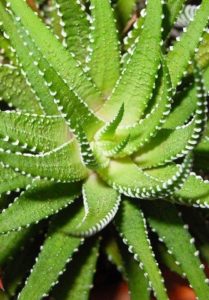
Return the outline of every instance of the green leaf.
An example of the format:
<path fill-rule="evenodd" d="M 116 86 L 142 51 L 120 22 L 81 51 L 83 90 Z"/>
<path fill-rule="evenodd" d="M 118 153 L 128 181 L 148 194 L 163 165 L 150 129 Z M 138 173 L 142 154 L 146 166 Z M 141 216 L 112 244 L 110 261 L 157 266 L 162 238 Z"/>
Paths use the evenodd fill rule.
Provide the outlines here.
<path fill-rule="evenodd" d="M 85 129 L 85 131 L 88 135 L 88 137 L 92 138 L 92 136 L 101 124 L 101 122 L 94 115 L 92 111 L 88 108 L 86 104 L 67 84 L 66 80 L 62 78 L 58 72 L 48 62 L 37 47 L 37 46 L 22 26 L 20 22 L 13 18 L 13 23 L 6 14 L 4 18 L 7 25 L 11 27 L 9 32 L 15 42 L 20 44 L 16 48 L 20 50 L 20 55 L 23 55 L 23 50 L 25 51 L 24 56 L 21 60 L 28 76 L 34 84 L 33 89 L 37 92 L 38 98 L 45 112 L 51 114 L 62 115 L 66 119 L 68 124 L 72 130 L 75 129 L 75 124 L 78 124 Z M 36 82 L 40 83 L 40 87 L 37 83 Z M 29 63 L 27 59 L 31 60 Z"/>
<path fill-rule="evenodd" d="M 42 116 L 32 114 L 16 112 L 12 111 L 0 111 L 0 134 L 1 138 L 10 142 L 14 145 L 18 145 L 24 149 L 28 148 L 29 149 L 46 152 L 51 150 L 67 142 L 70 138 L 70 133 L 64 121 L 61 117 Z"/>
<path fill-rule="evenodd" d="M 105 97 L 109 96 L 119 77 L 120 73 L 120 57 L 115 22 L 111 4 L 109 0 L 90 0 L 91 5 L 90 6 L 92 18 L 91 26 L 90 39 L 91 43 L 89 47 L 90 52 L 89 57 L 87 61 L 90 60 L 88 64 L 90 73 L 92 77 L 96 84 L 105 96 Z"/>
<path fill-rule="evenodd" d="M 58 285 L 52 293 L 55 298 L 61 300 L 89 300 L 89 292 L 93 285 L 93 278 L 95 271 L 97 261 L 98 257 L 99 247 L 99 243 L 98 239 L 86 241 L 84 245 L 78 252 L 75 256 L 73 260 L 68 266 L 66 271 L 63 275 Z"/>
<path fill-rule="evenodd" d="M 70 184 L 42 182 L 34 182 L 30 189 L 24 192 L 6 209 L 4 209 L 0 215 L 0 232 L 6 232 L 16 230 L 18 230 L 22 227 L 26 227 L 31 224 L 36 223 L 45 218 L 48 218 L 49 216 L 57 213 L 64 208 L 72 203 L 74 199 L 78 197 L 80 193 L 80 184 Z"/>
<path fill-rule="evenodd" d="M 24 244 L 26 240 L 31 234 L 31 229 L 25 229 L 18 232 L 13 232 L 8 234 L 2 235 L 0 235 L 0 265 L 2 266 L 7 260 L 15 255 L 15 254 L 19 249 Z"/>
<path fill-rule="evenodd" d="M 128 0 L 130 1 L 124 0 L 118 0 L 116 5 L 115 9 L 117 16 L 118 20 L 119 18 L 119 24 L 120 22 L 122 27 L 123 25 L 123 28 L 131 17 L 133 11 L 136 5 L 136 0 Z"/>
<path fill-rule="evenodd" d="M 120 201 L 120 196 L 117 191 L 108 186 L 96 175 L 92 174 L 83 185 L 83 203 L 84 207 L 80 206 L 76 211 L 75 215 L 69 223 L 65 233 L 69 234 L 85 236 L 90 236 L 101 230 L 106 226 L 107 226 L 117 213 Z"/>
<path fill-rule="evenodd" d="M 20 62 L 21 70 L 22 74 L 25 78 L 27 80 L 28 84 L 32 88 L 34 95 L 42 110 L 47 113 L 51 115 L 58 114 L 57 108 L 53 100 L 53 96 L 49 93 L 48 88 L 45 84 L 44 78 L 39 74 L 41 74 L 37 64 L 37 58 L 31 56 L 36 49 L 35 46 L 32 52 L 28 49 L 29 41 L 28 37 L 21 29 L 20 23 L 13 17 L 7 13 L 1 3 L 0 8 L 1 16 L 4 28 L 7 33 L 8 38 L 10 39 L 11 43 L 15 50 L 18 58 Z M 26 41 L 22 40 L 27 36 Z"/>
<path fill-rule="evenodd" d="M 26 3 L 21 1 L 11 0 L 10 2 L 12 11 L 15 13 L 16 17 L 20 17 L 22 24 L 36 44 L 43 56 L 47 58 L 47 62 L 52 66 L 57 73 L 59 73 L 60 77 L 65 79 L 68 86 L 75 91 L 77 95 L 81 97 L 92 109 L 96 109 L 97 107 L 103 103 L 103 101 L 99 93 L 92 83 L 88 78 L 82 71 L 81 67 L 77 65 L 77 63 L 73 56 L 67 52 L 67 50 L 62 47 L 57 39 L 53 35 L 44 25 L 41 21 L 31 10 Z"/>
<path fill-rule="evenodd" d="M 134 257 L 137 261 L 141 261 L 140 265 L 143 270 L 147 275 L 149 279 L 151 285 L 156 295 L 158 300 L 168 299 L 165 290 L 161 273 L 155 260 L 153 251 L 149 241 L 147 231 L 146 222 L 142 213 L 139 206 L 136 206 L 133 202 L 128 199 L 123 199 L 119 213 L 116 219 L 116 226 L 125 244 L 129 245 L 129 252 L 133 253 Z"/>
<path fill-rule="evenodd" d="M 116 131 L 123 117 L 124 113 L 124 104 L 122 104 L 118 112 L 115 117 L 111 121 L 106 123 L 100 130 L 97 134 L 96 136 L 97 140 L 108 139 L 112 138 Z"/>
<path fill-rule="evenodd" d="M 178 17 L 184 5 L 185 1 L 186 0 L 167 0 L 166 2 L 165 9 L 164 34 L 164 36 L 167 36 L 168 32 L 169 33 Z"/>
<path fill-rule="evenodd" d="M 209 66 L 204 70 L 203 74 L 204 82 L 207 92 L 209 93 Z"/>
<path fill-rule="evenodd" d="M 87 174 L 87 170 L 80 160 L 80 158 L 78 146 L 74 139 L 53 150 L 52 151 L 35 155 L 28 153 L 23 154 L 18 152 L 14 153 L 0 152 L 0 160 L 5 164 L 7 164 L 16 170 L 22 172 L 23 175 L 27 174 L 28 176 L 32 176 L 64 182 L 75 181 L 79 181 L 84 178 L 85 178 Z"/>
<path fill-rule="evenodd" d="M 183 164 L 173 168 L 169 165 L 155 170 L 157 174 L 154 176 L 147 171 L 141 169 L 128 158 L 115 160 L 110 161 L 109 167 L 100 171 L 100 174 L 107 183 L 115 189 L 126 196 L 133 197 L 141 198 L 150 199 L 158 197 L 163 197 L 166 195 L 172 194 L 174 190 L 179 188 L 189 174 L 191 166 L 191 160 L 190 156 L 184 158 Z M 161 181 L 162 172 L 164 176 Z M 159 173 L 159 179 L 158 176 L 158 171 Z"/>
<path fill-rule="evenodd" d="M 173 130 L 171 129 L 162 129 L 146 146 L 139 151 L 135 159 L 141 167 L 151 167 L 163 164 L 170 161 L 183 156 L 188 153 L 191 152 L 198 143 L 205 128 L 207 116 L 207 103 L 204 88 L 201 83 L 201 78 L 197 77 L 195 78 L 196 84 L 196 92 L 197 102 L 195 114 L 192 120 L 186 125 L 177 128 Z"/>
<path fill-rule="evenodd" d="M 207 286 L 206 279 L 205 275 L 202 269 L 203 265 L 202 266 L 198 256 L 200 252 L 196 250 L 192 237 L 186 229 L 179 215 L 177 210 L 174 205 L 167 203 L 159 202 L 155 202 L 151 205 L 147 204 L 149 205 L 147 209 L 149 218 L 148 219 L 150 224 L 157 232 L 168 248 L 179 262 L 182 268 L 195 291 L 197 296 L 201 300 L 205 300 L 209 294 L 209 287 Z"/>
<path fill-rule="evenodd" d="M 31 178 L 26 177 L 23 175 L 22 175 L 8 167 L 7 167 L 0 162 L 0 175 L 1 173 L 0 180 L 0 194 L 5 193 L 9 193 L 12 191 L 18 191 L 22 188 L 28 187 L 26 186 L 30 184 L 31 184 Z"/>
<path fill-rule="evenodd" d="M 106 120 L 111 120 L 124 102 L 125 109 L 122 124 L 125 125 L 131 125 L 138 121 L 146 108 L 151 97 L 155 81 L 155 77 L 160 61 L 160 52 L 161 30 L 161 22 L 162 6 L 160 0 L 154 1 L 152 0 L 148 2 L 147 9 L 147 15 L 142 33 L 131 58 L 123 70 L 122 74 L 115 87 L 111 97 L 105 103 L 98 113 L 100 117 Z M 152 70 L 151 72 L 144 70 Z"/>
<path fill-rule="evenodd" d="M 19 245 L 19 249 L 12 258 L 11 260 L 7 261 L 3 269 L 4 287 L 7 292 L 11 298 L 16 296 L 20 286 L 23 284 L 26 277 L 29 271 L 34 263 L 34 260 L 40 247 L 40 242 L 37 242 L 37 239 L 43 239 L 42 234 L 38 234 L 38 230 L 40 230 L 40 226 L 34 226 L 29 235 L 27 241 L 23 245 Z M 10 234 L 15 234 L 14 232 Z M 27 243 L 27 246 L 24 245 Z"/>
<path fill-rule="evenodd" d="M 196 176 L 193 172 L 185 182 L 183 186 L 180 190 L 176 192 L 173 198 L 181 203 L 192 205 L 196 207 L 198 207 L 209 208 L 209 183 L 208 181 L 204 181 L 200 176 Z"/>
<path fill-rule="evenodd" d="M 63 234 L 57 230 L 50 233 L 44 243 L 40 253 L 28 279 L 27 278 L 26 285 L 20 293 L 18 299 L 21 300 L 36 300 L 46 296 L 52 286 L 56 284 L 56 280 L 62 273 L 65 267 L 66 263 L 70 261 L 73 254 L 78 248 L 81 242 L 81 239 L 68 236 Z"/>
<path fill-rule="evenodd" d="M 19 108 L 17 109 L 23 110 L 30 111 L 41 115 L 42 111 L 37 100 L 35 98 L 30 88 L 26 83 L 24 77 L 22 76 L 17 68 L 11 65 L 9 65 L 3 64 L 5 65 L 0 65 L 0 83 L 1 81 L 0 90 L 0 98 L 1 98 L 6 102 L 7 102 L 9 106 Z"/>
<path fill-rule="evenodd" d="M 122 254 L 123 259 L 125 268 L 125 272 L 128 284 L 131 300 L 138 300 L 140 296 L 140 300 L 150 300 L 150 297 L 149 282 L 143 271 L 140 267 L 139 264 L 128 251 L 125 247 L 125 244 L 122 248 L 122 246 L 120 247 Z"/>
<path fill-rule="evenodd" d="M 87 47 L 89 43 L 89 22 L 87 19 L 87 14 L 85 10 L 85 6 L 82 3 L 82 1 L 71 0 L 70 4 L 69 6 L 69 1 L 65 0 L 55 0 L 58 10 L 61 22 L 60 23 L 62 29 L 61 34 L 63 38 L 63 44 L 70 52 L 74 54 L 76 59 L 82 63 L 84 63 L 87 55 Z"/>
<path fill-rule="evenodd" d="M 193 83 L 189 88 L 186 89 L 181 91 L 175 95 L 173 100 L 174 104 L 172 110 L 168 116 L 165 123 L 163 127 L 169 129 L 175 129 L 176 127 L 184 125 L 194 113 L 196 108 L 197 102 L 197 96 L 196 87 Z"/>
<path fill-rule="evenodd" d="M 105 240 L 104 249 L 106 256 L 107 254 L 107 259 L 113 264 L 114 264 L 119 272 L 121 272 L 125 277 L 124 261 L 122 257 L 121 252 L 119 248 L 119 246 L 114 236 L 110 236 L 110 234 L 108 234 L 108 236 Z"/>
<path fill-rule="evenodd" d="M 175 88 L 181 81 L 183 74 L 187 67 L 190 60 L 194 54 L 195 48 L 197 48 L 199 41 L 206 26 L 207 26 L 209 14 L 209 0 L 203 0 L 201 5 L 195 16 L 194 21 L 189 24 L 185 33 L 182 34 L 180 41 L 175 43 L 173 47 L 173 50 L 168 53 L 167 58 L 167 62 L 171 77 L 173 88 Z"/>
<path fill-rule="evenodd" d="M 162 60 L 163 67 L 162 74 L 160 74 L 160 78 L 154 97 L 154 105 L 150 109 L 150 111 L 146 114 L 144 118 L 139 121 L 135 126 L 128 128 L 119 128 L 117 132 L 119 136 L 122 135 L 129 134 L 130 136 L 129 140 L 127 145 L 122 153 L 124 155 L 129 155 L 136 151 L 141 147 L 148 143 L 151 138 L 160 130 L 164 123 L 168 114 L 169 114 L 171 107 L 171 83 L 169 73 L 166 64 L 164 60 Z"/>
<path fill-rule="evenodd" d="M 135 157 L 135 162 L 142 168 L 148 168 L 166 164 L 164 163 L 169 162 L 178 157 L 181 157 L 189 151 L 193 148 L 193 145 L 188 142 L 192 139 L 192 135 L 194 134 L 195 122 L 195 118 L 194 120 L 186 125 L 176 129 L 177 130 L 167 129 L 163 129 L 146 145 L 138 151 Z"/>

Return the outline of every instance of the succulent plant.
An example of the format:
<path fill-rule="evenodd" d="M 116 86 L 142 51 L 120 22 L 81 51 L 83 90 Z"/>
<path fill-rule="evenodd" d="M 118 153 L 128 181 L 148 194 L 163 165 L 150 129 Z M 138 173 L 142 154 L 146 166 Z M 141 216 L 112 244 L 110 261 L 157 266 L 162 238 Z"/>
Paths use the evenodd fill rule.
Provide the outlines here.
<path fill-rule="evenodd" d="M 149 0 L 132 25 L 126 26 L 137 1 L 81 0 L 63 0 L 37 1 L 35 12 L 22 0 L 3 1 L 0 4 L 1 28 L 0 43 L 1 47 L 0 86 L 1 105 L 0 118 L 0 207 L 0 262 L 5 290 L 4 299 L 14 299 L 17 295 L 20 300 L 37 300 L 49 295 L 55 299 L 88 299 L 100 250 L 104 252 L 120 270 L 128 282 L 132 299 L 149 299 L 152 291 L 158 300 L 168 299 L 161 270 L 161 262 L 186 277 L 200 300 L 209 299 L 209 289 L 202 259 L 208 260 L 208 231 L 209 184 L 206 177 L 208 169 L 209 137 L 207 123 L 207 98 L 209 87 L 209 35 L 206 31 L 209 17 L 209 0 L 203 0 L 200 6 L 193 12 L 194 16 L 174 41 L 170 33 L 185 3 L 181 0 L 171 1 Z"/>

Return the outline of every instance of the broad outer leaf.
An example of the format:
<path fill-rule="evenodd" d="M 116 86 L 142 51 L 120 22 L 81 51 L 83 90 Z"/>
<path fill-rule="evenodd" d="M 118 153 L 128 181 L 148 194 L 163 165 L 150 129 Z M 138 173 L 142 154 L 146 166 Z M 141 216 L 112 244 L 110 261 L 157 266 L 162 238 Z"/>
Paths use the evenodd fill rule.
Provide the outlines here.
<path fill-rule="evenodd" d="M 51 215 L 58 213 L 58 211 L 64 208 L 73 202 L 75 198 L 79 197 L 80 191 L 80 184 L 75 183 L 71 184 L 40 182 L 37 183 L 35 182 L 30 189 L 23 193 L 6 209 L 4 209 L 0 215 L 0 232 L 6 232 L 16 230 L 18 230 L 22 227 L 26 227 L 33 223 L 37 223 L 42 219 L 47 218 Z"/>
<path fill-rule="evenodd" d="M 7 164 L 16 170 L 22 172 L 22 174 L 47 179 L 55 180 L 64 182 L 79 181 L 87 176 L 87 170 L 84 165 L 81 161 L 79 153 L 79 149 L 77 144 L 74 139 L 68 142 L 59 147 L 52 150 L 52 151 L 35 155 L 29 153 L 23 154 L 18 152 L 16 153 L 8 153 L 3 151 L 3 149 L 0 149 L 0 160 L 5 164 Z"/>

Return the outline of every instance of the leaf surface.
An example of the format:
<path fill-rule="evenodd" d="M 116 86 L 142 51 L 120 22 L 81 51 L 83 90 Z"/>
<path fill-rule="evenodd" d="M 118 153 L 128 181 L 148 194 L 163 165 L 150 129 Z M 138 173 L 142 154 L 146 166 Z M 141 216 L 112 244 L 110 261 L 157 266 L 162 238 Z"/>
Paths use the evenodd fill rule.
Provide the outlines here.
<path fill-rule="evenodd" d="M 40 252 L 36 263 L 33 268 L 24 288 L 22 290 L 19 295 L 19 300 L 27 300 L 29 299 L 34 300 L 41 299 L 42 297 L 47 295 L 51 287 L 55 284 L 57 279 L 62 273 L 65 267 L 66 263 L 70 261 L 74 252 L 77 250 L 81 242 L 81 239 L 68 236 L 61 233 L 58 230 L 50 233 L 46 239 Z"/>
<path fill-rule="evenodd" d="M 209 11 L 209 0 L 203 0 L 199 9 L 194 17 L 194 21 L 190 23 L 188 27 L 186 32 L 181 35 L 180 41 L 175 43 L 172 51 L 168 52 L 167 59 L 168 66 L 170 73 L 173 87 L 174 89 L 178 85 L 182 78 L 183 74 L 187 67 L 189 62 L 192 57 L 194 53 L 195 48 L 197 47 L 204 30 L 208 23 Z"/>
<path fill-rule="evenodd" d="M 125 125 L 131 125 L 139 120 L 143 113 L 152 95 L 153 88 L 155 81 L 155 74 L 158 68 L 160 60 L 161 23 L 161 19 L 162 9 L 160 0 L 154 1 L 148 1 L 147 10 L 147 16 L 144 24 L 144 28 L 141 34 L 140 39 L 137 44 L 133 55 L 123 70 L 122 74 L 115 87 L 111 97 L 105 103 L 98 113 L 100 117 L 106 120 L 111 120 L 124 102 L 125 109 L 122 124 Z"/>
<path fill-rule="evenodd" d="M 149 222 L 151 226 L 155 229 L 166 245 L 172 252 L 175 257 L 180 264 L 182 269 L 186 274 L 199 299 L 202 300 L 206 299 L 209 292 L 209 288 L 205 280 L 206 280 L 205 274 L 201 268 L 201 264 L 200 260 L 198 256 L 199 253 L 194 246 L 192 238 L 188 231 L 184 227 L 183 222 L 178 214 L 178 212 L 174 205 L 167 203 L 163 202 L 155 203 L 150 207 L 148 203 L 148 210 Z"/>
<path fill-rule="evenodd" d="M 89 56 L 90 61 L 88 65 L 90 69 L 90 73 L 92 77 L 96 84 L 106 97 L 110 94 L 115 84 L 119 77 L 120 73 L 120 57 L 119 53 L 118 40 L 114 18 L 113 11 L 109 0 L 91 0 L 91 5 L 90 5 L 92 20 L 90 36 L 92 41 L 89 47 L 91 51 Z"/>
<path fill-rule="evenodd" d="M 0 152 L 0 160 L 5 164 L 7 164 L 16 170 L 22 172 L 23 175 L 27 174 L 28 176 L 41 177 L 41 178 L 55 180 L 64 182 L 68 181 L 79 181 L 87 176 L 87 170 L 82 163 L 80 158 L 78 146 L 74 139 L 53 150 L 49 152 L 38 154 L 36 155 L 28 153 L 24 154 L 18 152 L 14 153 Z"/>
<path fill-rule="evenodd" d="M 0 215 L 0 232 L 5 232 L 17 230 L 22 227 L 26 227 L 31 224 L 36 223 L 45 218 L 48 218 L 49 216 L 57 213 L 64 208 L 69 205 L 79 196 L 80 192 L 80 184 L 70 184 L 42 182 L 35 182 L 28 190 L 23 193 L 6 209 L 4 209 Z"/>
<path fill-rule="evenodd" d="M 150 282 L 150 284 L 155 292 L 158 300 L 168 299 L 165 290 L 162 280 L 161 274 L 156 261 L 155 260 L 147 233 L 146 221 L 145 220 L 142 212 L 139 206 L 136 206 L 133 202 L 128 199 L 123 199 L 119 213 L 116 219 L 116 227 L 120 234 L 123 239 L 124 243 L 129 246 L 129 251 L 133 254 L 135 259 L 141 262 L 141 266 L 144 272 L 146 272 Z"/>

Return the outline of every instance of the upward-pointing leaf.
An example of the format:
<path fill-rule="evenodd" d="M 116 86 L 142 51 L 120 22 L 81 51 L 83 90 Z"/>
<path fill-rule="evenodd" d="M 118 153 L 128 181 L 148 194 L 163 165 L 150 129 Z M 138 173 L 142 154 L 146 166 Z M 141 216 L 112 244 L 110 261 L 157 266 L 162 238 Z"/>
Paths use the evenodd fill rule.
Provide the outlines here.
<path fill-rule="evenodd" d="M 188 231 L 184 227 L 184 225 L 179 215 L 177 210 L 174 205 L 164 202 L 155 202 L 148 206 L 147 211 L 148 209 L 149 222 L 151 226 L 155 229 L 166 245 L 172 252 L 175 257 L 180 264 L 182 269 L 185 273 L 200 300 L 206 300 L 209 294 L 209 288 L 205 280 L 206 280 L 205 274 L 201 268 L 202 266 L 200 261 L 198 257 L 199 253 L 196 249 L 192 242 L 192 238 Z"/>
<path fill-rule="evenodd" d="M 187 120 L 192 116 L 195 111 L 197 102 L 197 96 L 196 87 L 193 83 L 188 89 L 184 90 L 181 92 L 176 94 L 173 99 L 174 103 L 172 110 L 168 116 L 165 123 L 163 127 L 166 128 L 171 129 L 175 129 L 176 127 L 184 125 Z"/>
<path fill-rule="evenodd" d="M 168 0 L 166 1 L 165 10 L 165 25 L 166 25 L 164 29 L 164 36 L 165 36 L 169 33 L 175 22 L 178 16 L 182 9 L 185 2 L 185 0 Z"/>
<path fill-rule="evenodd" d="M 26 70 L 29 78 L 34 85 L 34 89 L 39 97 L 40 103 L 46 113 L 51 114 L 62 115 L 67 121 L 73 130 L 75 127 L 75 123 L 79 123 L 83 127 L 90 138 L 92 138 L 92 135 L 101 123 L 94 115 L 83 100 L 70 88 L 66 82 L 54 68 L 48 62 L 39 50 L 37 46 L 20 23 L 14 19 L 15 26 L 5 13 L 5 17 L 11 28 L 11 32 L 10 33 L 19 45 L 19 56 L 23 55 L 22 50 L 25 54 L 22 59 L 22 63 Z M 36 81 L 38 81 L 38 85 L 36 85 Z"/>
<path fill-rule="evenodd" d="M 91 33 L 91 38 L 92 42 L 89 47 L 91 52 L 89 57 L 90 61 L 89 63 L 90 73 L 92 77 L 96 84 L 106 97 L 109 96 L 110 93 L 120 75 L 120 67 L 119 50 L 116 29 L 112 8 L 109 0 L 91 0 L 91 12 L 92 16 Z"/>
<path fill-rule="evenodd" d="M 122 128 L 117 131 L 118 135 L 123 134 L 129 134 L 130 138 L 128 143 L 123 152 L 125 155 L 129 155 L 136 151 L 141 147 L 148 143 L 149 141 L 161 128 L 166 119 L 166 118 L 170 111 L 171 107 L 171 83 L 169 73 L 165 61 L 162 61 L 163 66 L 162 68 L 162 72 L 154 97 L 154 105 L 149 112 L 135 126 L 128 128 Z"/>
<path fill-rule="evenodd" d="M 58 114 L 57 108 L 53 100 L 53 96 L 49 92 L 47 86 L 45 86 L 44 78 L 39 74 L 39 69 L 37 65 L 37 60 L 32 57 L 33 51 L 31 52 L 27 47 L 27 42 L 22 42 L 23 33 L 19 31 L 19 24 L 15 19 L 13 23 L 11 16 L 6 12 L 1 3 L 0 2 L 0 7 L 1 17 L 3 21 L 5 31 L 6 31 L 11 41 L 11 43 L 16 50 L 17 55 L 22 66 L 22 72 L 26 77 L 34 92 L 36 98 L 39 104 L 44 112 L 51 115 Z M 35 64 L 34 62 L 35 59 Z"/>
<path fill-rule="evenodd" d="M 207 116 L 207 101 L 206 101 L 204 88 L 201 83 L 202 79 L 200 78 L 196 78 L 196 95 L 197 101 L 195 114 L 193 118 L 187 125 L 177 128 L 173 130 L 169 129 L 162 129 L 146 146 L 139 151 L 139 155 L 136 159 L 139 164 L 143 167 L 149 167 L 158 165 L 183 156 L 194 149 L 200 139 L 203 132 L 205 128 Z"/>
<path fill-rule="evenodd" d="M 77 1 L 77 0 L 70 0 L 70 4 L 68 0 L 55 0 L 58 8 L 61 21 L 60 23 L 62 27 L 63 45 L 71 52 L 75 54 L 75 58 L 83 64 L 87 55 L 87 48 L 89 41 L 89 22 L 87 19 L 87 14 L 85 11 L 85 6 L 83 5 L 81 0 Z"/>
<path fill-rule="evenodd" d="M 182 76 L 188 65 L 188 61 L 192 58 L 195 49 L 198 45 L 198 43 L 202 35 L 204 29 L 207 25 L 208 21 L 209 9 L 209 0 L 203 0 L 201 5 L 195 16 L 194 21 L 190 23 L 188 27 L 186 32 L 181 35 L 180 41 L 175 43 L 173 50 L 168 53 L 167 59 L 168 67 L 170 72 L 173 88 L 175 88 L 181 80 Z"/>
<path fill-rule="evenodd" d="M 122 74 L 115 87 L 112 95 L 103 106 L 98 113 L 100 117 L 106 120 L 111 120 L 124 102 L 125 110 L 122 122 L 123 125 L 129 125 L 137 122 L 142 115 L 152 95 L 152 92 L 155 80 L 155 75 L 159 66 L 160 58 L 161 25 L 162 4 L 160 0 L 149 0 L 147 7 L 147 16 L 145 20 L 144 27 L 139 40 L 137 44 L 133 55 L 128 62 L 122 72 Z"/>
<path fill-rule="evenodd" d="M 94 87 L 92 83 L 83 72 L 80 66 L 77 65 L 77 61 L 62 47 L 57 39 L 50 32 L 44 25 L 41 21 L 30 9 L 25 2 L 21 1 L 11 0 L 10 2 L 12 11 L 14 12 L 17 17 L 20 17 L 21 21 L 25 28 L 40 50 L 42 55 L 46 57 L 49 64 L 59 73 L 61 77 L 65 79 L 69 87 L 74 89 L 79 96 L 93 109 L 98 108 L 98 105 L 102 105 L 103 101 L 98 90 Z M 41 32 L 41 35 L 38 33 Z"/>
<path fill-rule="evenodd" d="M 165 289 L 162 282 L 163 282 L 157 263 L 154 258 L 154 255 L 148 238 L 147 231 L 146 222 L 142 213 L 139 206 L 138 207 L 129 199 L 124 198 L 122 202 L 121 207 L 117 216 L 116 221 L 116 226 L 123 239 L 124 243 L 129 246 L 129 251 L 134 254 L 134 258 L 141 262 L 140 266 L 146 273 L 150 281 L 150 284 L 156 294 L 158 300 L 167 300 Z"/>

